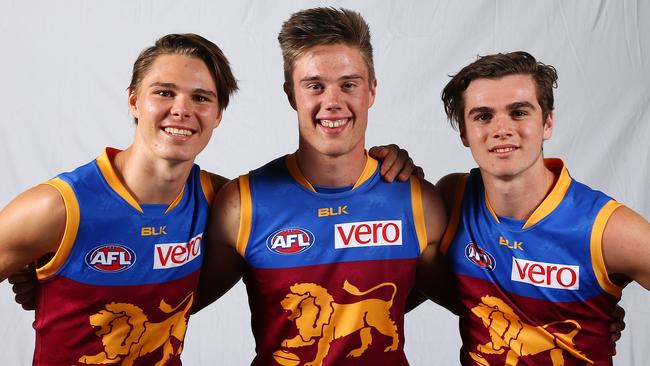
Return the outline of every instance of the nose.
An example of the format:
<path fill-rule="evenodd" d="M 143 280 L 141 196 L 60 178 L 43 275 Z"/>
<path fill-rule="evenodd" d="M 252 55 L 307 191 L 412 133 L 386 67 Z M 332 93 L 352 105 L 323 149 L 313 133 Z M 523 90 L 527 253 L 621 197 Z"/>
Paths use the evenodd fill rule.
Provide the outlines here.
<path fill-rule="evenodd" d="M 496 116 L 493 121 L 493 128 L 494 126 L 493 135 L 494 138 L 501 138 L 508 137 L 513 135 L 513 127 L 511 119 L 507 116 Z"/>
<path fill-rule="evenodd" d="M 342 109 L 343 104 L 342 97 L 342 93 L 339 89 L 334 87 L 330 87 L 325 91 L 324 96 L 324 105 L 325 109 L 329 111 L 338 110 Z"/>
<path fill-rule="evenodd" d="M 179 95 L 174 99 L 174 102 L 172 106 L 171 113 L 174 117 L 181 119 L 188 119 L 191 115 L 191 102 L 189 98 Z"/>

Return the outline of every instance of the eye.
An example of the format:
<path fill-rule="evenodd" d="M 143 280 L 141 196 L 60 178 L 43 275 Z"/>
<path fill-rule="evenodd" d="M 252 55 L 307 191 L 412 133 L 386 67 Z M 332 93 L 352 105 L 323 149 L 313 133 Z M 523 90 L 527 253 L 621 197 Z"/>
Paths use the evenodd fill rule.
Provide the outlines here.
<path fill-rule="evenodd" d="M 352 82 L 346 82 L 342 84 L 342 88 L 347 89 L 352 89 L 356 87 L 356 84 Z"/>
<path fill-rule="evenodd" d="M 306 88 L 313 91 L 319 91 L 323 89 L 322 85 L 319 83 L 310 83 L 306 85 Z"/>
<path fill-rule="evenodd" d="M 491 120 L 492 116 L 492 114 L 490 113 L 479 113 L 481 114 L 477 114 L 474 119 L 477 121 L 484 122 Z"/>
<path fill-rule="evenodd" d="M 210 100 L 209 98 L 203 95 L 194 95 L 193 98 L 194 101 L 199 102 L 209 102 Z"/>
<path fill-rule="evenodd" d="M 511 114 L 514 119 L 520 119 L 528 115 L 528 112 L 524 110 L 514 110 Z"/>
<path fill-rule="evenodd" d="M 167 90 L 158 90 L 153 92 L 155 93 L 153 94 L 159 95 L 159 96 L 167 98 L 168 97 L 172 97 L 173 95 L 173 93 L 171 91 Z"/>

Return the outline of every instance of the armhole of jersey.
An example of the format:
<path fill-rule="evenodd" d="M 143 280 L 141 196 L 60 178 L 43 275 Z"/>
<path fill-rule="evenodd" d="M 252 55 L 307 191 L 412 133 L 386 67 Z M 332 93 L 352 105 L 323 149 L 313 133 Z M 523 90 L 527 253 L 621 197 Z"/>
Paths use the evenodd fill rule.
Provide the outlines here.
<path fill-rule="evenodd" d="M 201 170 L 200 173 L 201 188 L 209 206 L 211 207 L 215 194 L 214 189 L 210 175 L 207 171 Z"/>
<path fill-rule="evenodd" d="M 458 227 L 460 218 L 461 208 L 463 198 L 466 185 L 469 174 L 464 174 L 457 179 L 456 188 L 454 193 L 453 204 L 448 223 L 441 241 L 441 250 L 444 255 L 446 255 Z"/>
<path fill-rule="evenodd" d="M 591 233 L 590 247 L 593 271 L 602 289 L 608 293 L 617 297 L 621 297 L 623 288 L 611 282 L 607 272 L 604 260 L 602 248 L 602 239 L 605 227 L 609 219 L 615 210 L 623 205 L 613 200 L 609 200 L 600 210 L 594 222 Z"/>
<path fill-rule="evenodd" d="M 250 189 L 249 175 L 241 175 L 238 180 L 240 196 L 240 220 L 236 246 L 236 251 L 244 258 L 246 250 L 252 225 L 252 199 Z"/>
<path fill-rule="evenodd" d="M 420 253 L 422 253 L 428 244 L 424 214 L 422 199 L 421 182 L 417 177 L 413 176 L 410 178 L 411 190 L 411 195 L 412 211 L 417 237 L 419 243 Z"/>
<path fill-rule="evenodd" d="M 55 178 L 42 184 L 48 185 L 56 189 L 61 195 L 64 202 L 66 214 L 66 221 L 64 233 L 58 249 L 51 260 L 42 266 L 36 269 L 37 277 L 40 281 L 56 273 L 61 268 L 68 258 L 74 244 L 78 230 L 80 217 L 79 205 L 72 189 L 68 183 L 59 178 Z"/>

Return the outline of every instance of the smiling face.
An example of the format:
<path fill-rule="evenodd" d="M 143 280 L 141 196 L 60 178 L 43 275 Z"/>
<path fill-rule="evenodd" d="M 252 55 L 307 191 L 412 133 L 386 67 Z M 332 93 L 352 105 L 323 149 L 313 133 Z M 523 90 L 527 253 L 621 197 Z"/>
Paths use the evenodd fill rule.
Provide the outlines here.
<path fill-rule="evenodd" d="M 348 154 L 363 153 L 365 146 L 365 134 L 368 116 L 368 110 L 374 102 L 376 81 L 369 82 L 368 69 L 358 49 L 344 44 L 315 46 L 305 51 L 303 55 L 296 60 L 293 71 L 292 80 L 293 85 L 285 84 L 285 91 L 293 108 L 297 111 L 299 122 L 300 150 L 336 157 Z"/>
<path fill-rule="evenodd" d="M 129 90 L 129 109 L 138 122 L 134 145 L 145 149 L 148 155 L 156 159 L 161 159 L 176 163 L 193 161 L 199 152 L 203 150 L 209 141 L 213 130 L 220 123 L 221 113 L 217 100 L 217 91 L 216 86 L 204 62 L 197 58 L 173 54 L 165 54 L 157 57 L 137 88 Z"/>
<path fill-rule="evenodd" d="M 471 149 L 472 155 L 483 173 L 503 179 L 511 179 L 527 172 L 532 167 L 543 168 L 543 160 L 542 147 L 543 141 L 551 137 L 552 127 L 552 113 L 549 113 L 544 122 L 542 110 L 537 99 L 535 83 L 531 75 L 515 74 L 493 79 L 484 78 L 473 80 L 464 92 L 465 107 L 464 112 L 465 127 L 461 132 L 462 143 Z"/>

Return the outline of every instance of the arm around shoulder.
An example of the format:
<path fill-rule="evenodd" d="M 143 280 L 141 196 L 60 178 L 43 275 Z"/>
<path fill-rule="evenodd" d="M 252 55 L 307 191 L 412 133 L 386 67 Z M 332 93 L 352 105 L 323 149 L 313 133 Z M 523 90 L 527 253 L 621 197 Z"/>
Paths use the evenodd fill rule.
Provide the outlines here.
<path fill-rule="evenodd" d="M 648 290 L 650 290 L 650 248 L 650 223 L 637 213 L 625 206 L 621 206 L 614 211 L 606 224 L 602 240 L 603 255 L 608 274 L 612 280 L 619 278 L 625 284 L 630 281 L 635 281 Z"/>
<path fill-rule="evenodd" d="M 193 311 L 195 312 L 210 304 L 219 298 L 238 282 L 242 275 L 244 266 L 243 257 L 237 252 L 237 241 L 239 234 L 241 211 L 241 204 L 238 178 L 225 184 L 218 192 L 214 199 L 204 237 L 204 258 L 198 290 L 197 299 Z"/>
<path fill-rule="evenodd" d="M 39 185 L 22 193 L 9 203 L 0 213 L 0 283 L 11 274 L 19 270 L 25 265 L 36 260 L 46 254 L 56 252 L 59 246 L 66 227 L 66 211 L 65 204 L 61 195 L 54 187 L 47 185 Z"/>

